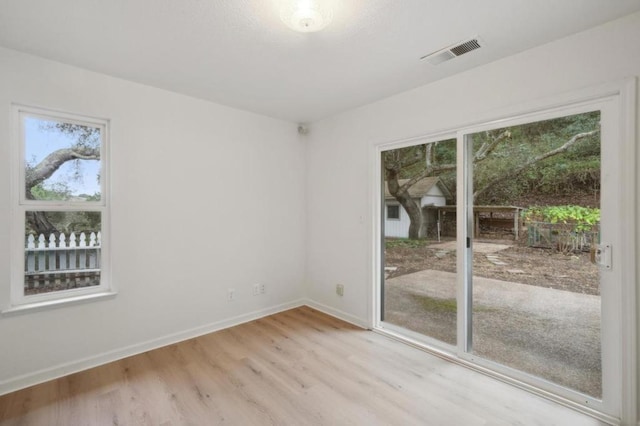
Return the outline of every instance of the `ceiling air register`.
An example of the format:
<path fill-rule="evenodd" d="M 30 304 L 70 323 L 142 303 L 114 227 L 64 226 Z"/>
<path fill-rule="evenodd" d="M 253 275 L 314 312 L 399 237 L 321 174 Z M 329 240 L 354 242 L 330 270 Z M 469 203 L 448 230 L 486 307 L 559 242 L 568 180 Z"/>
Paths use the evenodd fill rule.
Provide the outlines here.
<path fill-rule="evenodd" d="M 478 36 L 465 41 L 452 45 L 419 58 L 428 62 L 433 65 L 437 65 L 441 63 L 457 57 L 472 51 L 478 49 L 482 46 Z"/>

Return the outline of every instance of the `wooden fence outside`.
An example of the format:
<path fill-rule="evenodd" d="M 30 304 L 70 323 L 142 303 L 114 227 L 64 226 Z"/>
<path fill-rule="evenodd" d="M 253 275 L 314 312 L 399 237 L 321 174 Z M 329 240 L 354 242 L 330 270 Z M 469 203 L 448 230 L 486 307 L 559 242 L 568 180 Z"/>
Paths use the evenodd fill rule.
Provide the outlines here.
<path fill-rule="evenodd" d="M 531 221 L 527 223 L 527 242 L 529 247 L 548 248 L 553 248 L 564 253 L 587 251 L 596 244 L 600 243 L 600 228 L 599 224 L 593 226 L 593 229 L 586 231 L 575 231 L 575 224 L 536 222 Z"/>
<path fill-rule="evenodd" d="M 25 253 L 25 290 L 26 294 L 89 286 L 99 284 L 100 276 L 101 232 L 91 232 L 88 236 L 84 232 L 77 235 L 73 232 L 67 237 L 63 232 L 58 235 L 50 234 L 48 238 L 43 234 L 36 236 L 32 234 L 27 235 Z"/>

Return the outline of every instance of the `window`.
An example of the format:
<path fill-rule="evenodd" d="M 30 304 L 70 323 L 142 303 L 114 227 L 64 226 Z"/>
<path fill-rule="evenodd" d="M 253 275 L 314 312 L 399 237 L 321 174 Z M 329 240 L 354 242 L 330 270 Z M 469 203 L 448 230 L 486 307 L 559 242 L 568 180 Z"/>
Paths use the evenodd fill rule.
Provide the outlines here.
<path fill-rule="evenodd" d="M 17 126 L 15 148 L 13 213 L 14 245 L 11 302 L 13 307 L 29 306 L 43 302 L 74 300 L 87 296 L 108 292 L 106 272 L 106 225 L 108 221 L 106 152 L 108 121 L 31 108 L 15 107 Z"/>
<path fill-rule="evenodd" d="M 400 206 L 398 205 L 388 205 L 387 208 L 387 219 L 392 219 L 399 220 L 400 218 Z"/>

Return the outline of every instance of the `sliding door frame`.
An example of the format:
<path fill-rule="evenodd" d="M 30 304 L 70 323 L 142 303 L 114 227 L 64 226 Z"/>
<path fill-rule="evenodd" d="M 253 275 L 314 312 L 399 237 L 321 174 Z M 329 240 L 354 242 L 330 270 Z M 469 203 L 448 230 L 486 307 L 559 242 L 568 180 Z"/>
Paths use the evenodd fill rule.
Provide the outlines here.
<path fill-rule="evenodd" d="M 599 280 L 603 282 L 602 288 L 601 305 L 602 309 L 600 343 L 602 348 L 601 373 L 603 381 L 602 399 L 596 398 L 538 377 L 478 356 L 473 353 L 473 336 L 471 323 L 473 322 L 472 301 L 465 299 L 465 311 L 458 314 L 467 320 L 466 347 L 460 348 L 459 356 L 470 361 L 521 380 L 539 388 L 613 416 L 620 411 L 620 402 L 621 372 L 619 368 L 621 357 L 621 339 L 619 331 L 621 320 L 617 315 L 623 300 L 621 296 L 621 262 L 617 261 L 621 248 L 620 237 L 622 233 L 623 219 L 617 215 L 618 210 L 616 204 L 620 205 L 624 195 L 619 193 L 620 168 L 616 163 L 620 156 L 617 152 L 619 146 L 612 146 L 611 142 L 618 140 L 619 128 L 619 107 L 616 95 L 515 117 L 466 128 L 458 131 L 458 150 L 463 151 L 461 165 L 464 170 L 458 170 L 465 178 L 466 187 L 458 186 L 462 204 L 461 215 L 465 221 L 465 227 L 458 236 L 458 240 L 467 240 L 467 247 L 460 259 L 464 272 L 464 277 L 467 281 L 458 283 L 466 290 L 465 296 L 472 299 L 473 287 L 473 191 L 473 180 L 474 166 L 470 160 L 473 149 L 473 134 L 508 127 L 520 126 L 595 111 L 601 112 L 601 165 L 603 182 L 608 175 L 610 181 L 602 191 L 601 211 L 603 211 L 602 231 L 606 241 L 614 243 L 614 268 L 610 270 L 600 270 Z"/>
<path fill-rule="evenodd" d="M 489 118 L 474 123 L 462 123 L 457 128 L 384 144 L 374 147 L 375 164 L 373 181 L 374 267 L 375 274 L 372 287 L 372 323 L 375 330 L 400 339 L 442 357 L 585 413 L 611 424 L 623 423 L 635 424 L 638 418 L 637 395 L 637 345 L 636 288 L 640 267 L 635 265 L 637 249 L 640 238 L 635 220 L 640 209 L 640 200 L 636 193 L 640 186 L 640 175 L 635 172 L 636 165 L 640 163 L 639 153 L 636 147 L 636 82 L 634 78 L 625 81 L 587 89 L 549 99 L 532 102 L 523 106 L 508 108 L 495 114 L 493 119 Z M 381 193 L 382 172 L 380 167 L 383 151 L 464 135 L 474 129 L 486 127 L 499 127 L 502 123 L 533 122 L 535 118 L 578 109 L 583 105 L 595 104 L 608 98 L 614 98 L 617 103 L 618 123 L 620 181 L 626 183 L 618 195 L 625 201 L 620 203 L 619 219 L 625 228 L 616 254 L 620 269 L 620 323 L 619 361 L 621 376 L 618 386 L 621 397 L 617 407 L 603 407 L 589 397 L 581 401 L 576 392 L 558 392 L 557 385 L 544 386 L 543 381 L 531 381 L 526 373 L 518 373 L 489 361 L 479 361 L 471 353 L 472 318 L 464 310 L 471 312 L 472 300 L 471 278 L 472 270 L 468 260 L 472 250 L 472 238 L 468 243 L 466 239 L 473 227 L 472 216 L 464 206 L 469 205 L 469 191 L 458 190 L 457 204 L 464 207 L 457 210 L 458 231 L 457 242 L 458 300 L 463 302 L 457 318 L 458 345 L 454 347 L 411 333 L 407 333 L 381 321 L 381 291 L 384 271 L 382 229 L 384 219 L 380 207 L 385 197 Z M 465 140 L 459 140 L 457 149 L 458 163 L 457 178 L 458 184 L 472 185 L 469 169 L 470 155 L 464 148 Z"/>
<path fill-rule="evenodd" d="M 384 224 L 385 220 L 384 203 L 384 175 L 382 169 L 382 155 L 386 151 L 418 145 L 439 142 L 445 140 L 456 140 L 456 131 L 446 131 L 419 137 L 415 137 L 376 146 L 375 153 L 376 174 L 373 180 L 377 183 L 373 192 L 376 209 L 374 213 L 374 269 L 375 273 L 373 298 L 374 304 L 373 308 L 374 316 L 371 321 L 374 330 L 383 331 L 388 334 L 399 337 L 406 342 L 412 342 L 419 346 L 427 347 L 436 352 L 444 354 L 448 357 L 457 352 L 456 346 L 443 342 L 431 337 L 396 326 L 383 320 L 384 310 Z"/>

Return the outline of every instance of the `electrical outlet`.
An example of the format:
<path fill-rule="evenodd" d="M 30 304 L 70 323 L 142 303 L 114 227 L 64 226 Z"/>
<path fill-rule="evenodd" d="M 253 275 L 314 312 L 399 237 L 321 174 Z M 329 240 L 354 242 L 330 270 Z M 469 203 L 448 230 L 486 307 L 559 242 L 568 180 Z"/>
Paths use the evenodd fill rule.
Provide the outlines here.
<path fill-rule="evenodd" d="M 336 294 L 340 296 L 343 296 L 344 294 L 344 285 L 342 284 L 337 284 L 336 287 Z"/>
<path fill-rule="evenodd" d="M 259 293 L 261 294 L 265 294 L 266 292 L 266 288 L 265 284 L 259 284 Z"/>
<path fill-rule="evenodd" d="M 228 301 L 232 301 L 235 300 L 235 289 L 229 288 L 228 291 Z"/>

